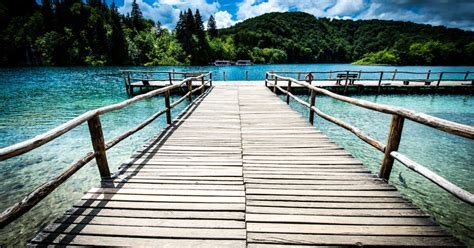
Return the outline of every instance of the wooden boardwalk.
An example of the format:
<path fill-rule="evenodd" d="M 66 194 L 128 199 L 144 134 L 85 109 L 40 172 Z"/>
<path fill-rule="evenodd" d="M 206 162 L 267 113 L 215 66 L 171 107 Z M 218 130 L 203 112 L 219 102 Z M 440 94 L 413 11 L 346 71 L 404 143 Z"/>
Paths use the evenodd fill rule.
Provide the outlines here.
<path fill-rule="evenodd" d="M 272 247 L 281 245 L 362 246 L 463 246 L 458 241 L 432 221 L 430 217 L 402 198 L 396 189 L 374 176 L 356 159 L 308 123 L 264 86 L 241 85 L 229 86 L 218 85 L 192 105 L 167 128 L 124 163 L 114 180 L 103 182 L 101 187 L 91 189 L 61 218 L 44 229 L 31 241 L 30 245 L 95 245 L 173 247 Z"/>

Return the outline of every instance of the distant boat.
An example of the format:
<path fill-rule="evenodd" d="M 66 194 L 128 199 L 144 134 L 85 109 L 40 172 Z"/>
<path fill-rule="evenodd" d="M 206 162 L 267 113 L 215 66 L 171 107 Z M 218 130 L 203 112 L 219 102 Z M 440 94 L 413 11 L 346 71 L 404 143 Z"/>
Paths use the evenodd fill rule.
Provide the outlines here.
<path fill-rule="evenodd" d="M 214 63 L 215 66 L 229 66 L 233 64 L 230 61 L 226 60 L 216 60 Z"/>
<path fill-rule="evenodd" d="M 249 60 L 236 60 L 238 61 L 234 64 L 237 65 L 246 66 L 253 65 L 253 63 Z"/>

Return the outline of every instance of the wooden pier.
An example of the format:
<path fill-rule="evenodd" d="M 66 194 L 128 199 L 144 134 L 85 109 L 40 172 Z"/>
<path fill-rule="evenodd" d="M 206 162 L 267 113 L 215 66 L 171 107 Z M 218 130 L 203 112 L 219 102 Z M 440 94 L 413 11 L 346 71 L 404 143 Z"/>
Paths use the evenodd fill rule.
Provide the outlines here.
<path fill-rule="evenodd" d="M 443 93 L 474 94 L 474 80 L 472 72 L 416 72 L 396 71 L 344 71 L 312 72 L 271 72 L 276 75 L 287 76 L 295 76 L 295 80 L 301 82 L 305 83 L 305 76 L 311 73 L 313 79 L 310 83 L 311 85 L 330 90 L 337 93 L 347 94 L 382 93 L 411 93 L 420 94 Z M 177 72 L 157 71 L 153 72 L 147 71 L 125 70 L 122 73 L 127 93 L 132 96 L 140 93 L 144 89 L 153 89 L 165 87 L 180 81 L 185 77 L 199 74 L 201 72 Z M 266 80 L 274 81 L 276 77 L 272 76 L 268 77 L 264 80 L 249 80 L 249 74 L 247 70 L 245 73 L 245 79 L 237 80 L 227 80 L 225 70 L 220 80 L 213 80 L 216 85 L 248 84 L 259 85 L 264 85 Z M 299 84 L 293 84 L 295 93 L 305 92 L 305 87 Z M 286 89 L 288 81 L 276 79 L 278 84 Z M 199 86 L 199 82 L 192 83 Z"/>
<path fill-rule="evenodd" d="M 387 174 L 373 175 L 363 164 L 317 129 L 302 117 L 274 94 L 280 86 L 246 85 L 208 85 L 203 81 L 201 87 L 193 90 L 200 96 L 190 94 L 192 89 L 183 97 L 193 101 L 175 120 L 168 118 L 170 125 L 140 149 L 111 176 L 103 174 L 101 185 L 91 189 L 63 216 L 45 228 L 29 242 L 31 246 L 68 245 L 182 247 L 275 247 L 303 245 L 322 246 L 401 246 L 458 247 L 464 245 L 437 224 L 425 213 L 403 198 L 395 188 L 387 183 Z M 389 156 L 383 162 L 383 170 L 390 172 L 394 158 L 419 169 L 419 165 L 396 152 L 404 118 L 407 113 L 403 112 L 397 124 L 393 120 L 387 146 L 372 139 L 356 129 L 351 131 Z M 474 138 L 474 127 L 448 123 L 433 119 L 430 126 L 455 134 L 470 138 Z M 425 171 L 420 173 L 473 206 L 473 195 L 453 185 L 445 185 L 445 179 L 432 179 Z M 27 197 L 19 206 L 13 207 L 2 214 L 2 226 L 15 218 L 11 213 L 25 212 L 21 205 L 34 205 L 36 200 Z M 103 148 L 94 146 L 96 159 L 109 148 L 111 143 L 104 143 L 101 133 L 91 132 L 93 144 L 104 144 Z M 308 105 L 313 115 L 325 115 L 314 107 L 314 92 Z M 0 149 L 0 159 L 11 157 L 18 147 L 5 151 Z M 148 93 L 147 97 L 170 91 L 169 87 Z M 175 104 L 167 100 L 168 109 L 157 113 L 167 113 Z M 287 97 L 293 97 L 290 84 Z M 419 116 L 422 123 L 427 116 Z M 185 80 L 174 87 L 189 82 Z"/>

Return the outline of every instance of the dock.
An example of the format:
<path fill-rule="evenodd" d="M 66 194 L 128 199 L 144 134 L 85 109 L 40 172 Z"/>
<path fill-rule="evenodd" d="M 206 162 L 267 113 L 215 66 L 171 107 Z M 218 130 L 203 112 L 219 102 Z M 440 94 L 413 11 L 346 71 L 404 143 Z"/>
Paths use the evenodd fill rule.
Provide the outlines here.
<path fill-rule="evenodd" d="M 144 147 L 125 164 L 110 185 L 91 189 L 65 216 L 46 228 L 32 240 L 32 244 L 138 246 L 181 247 L 263 247 L 269 244 L 356 245 L 403 245 L 440 246 L 459 245 L 458 241 L 430 220 L 429 216 L 402 198 L 395 188 L 376 178 L 357 160 L 309 124 L 263 86 L 216 86 L 209 94 L 190 108 L 159 136 Z"/>
<path fill-rule="evenodd" d="M 318 72 L 272 72 L 278 75 L 287 76 L 295 76 L 294 80 L 305 83 L 305 75 L 312 73 L 312 80 L 308 82 L 311 85 L 329 90 L 333 92 L 344 94 L 379 94 L 383 93 L 422 94 L 442 93 L 457 94 L 473 94 L 474 84 L 473 72 L 408 72 L 394 70 L 396 71 L 340 71 Z M 145 90 L 160 88 L 176 83 L 188 76 L 193 76 L 200 72 L 171 72 L 157 71 L 151 72 L 131 70 L 126 70 L 121 72 L 124 80 L 127 93 L 132 96 Z M 245 72 L 245 76 L 239 79 L 227 80 L 225 70 L 222 76 L 217 80 L 213 80 L 214 84 L 219 85 L 232 85 L 239 84 L 264 85 L 268 86 L 267 81 L 274 83 L 275 77 L 273 76 L 268 77 L 264 80 L 250 80 L 248 71 Z M 305 92 L 306 88 L 299 84 L 293 84 L 295 93 Z M 277 79 L 277 84 L 284 88 L 289 84 L 287 80 Z M 199 86 L 201 82 L 192 82 L 193 85 Z"/>
<path fill-rule="evenodd" d="M 374 175 L 358 160 L 316 128 L 290 107 L 275 94 L 279 86 L 242 84 L 234 85 L 207 85 L 205 81 L 199 88 L 193 89 L 190 81 L 185 82 L 138 96 L 129 101 L 165 93 L 167 109 L 156 114 L 166 113 L 170 125 L 159 132 L 140 149 L 113 174 L 107 174 L 105 152 L 117 139 L 105 144 L 101 132 L 94 131 L 98 120 L 91 116 L 89 123 L 95 154 L 102 177 L 101 184 L 91 189 L 65 214 L 39 232 L 30 242 L 29 246 L 65 245 L 181 247 L 293 247 L 302 245 L 315 246 L 393 246 L 461 247 L 465 245 L 441 227 L 428 215 L 402 197 L 396 188 L 387 183 L 390 159 L 384 158 L 380 175 Z M 419 169 L 400 153 L 396 152 L 403 122 L 402 116 L 401 126 L 393 122 L 386 146 L 359 133 L 359 137 L 390 156 L 391 162 L 395 159 Z M 168 102 L 169 90 L 185 83 L 190 91 L 181 98 L 192 100 L 187 108 L 172 120 L 168 111 L 176 104 Z M 474 137 L 474 127 L 455 124 L 445 132 L 458 133 L 465 137 Z M 2 222 L 12 221 L 11 213 L 28 211 L 15 206 L 2 214 Z M 462 191 L 452 193 L 472 204 L 472 194 Z M 11 157 L 16 150 L 12 149 L 7 152 L 0 151 L 0 159 Z M 311 88 L 310 109 L 314 107 L 315 88 Z M 314 118 L 314 113 L 325 116 L 315 108 L 309 118 Z M 291 83 L 286 94 L 291 98 Z M 440 179 L 434 183 L 441 185 L 445 182 Z M 27 198 L 20 205 L 34 200 Z M 107 112 L 103 109 L 93 114 Z M 444 186 L 450 192 L 452 186 Z M 435 127 L 436 120 L 429 123 Z"/>

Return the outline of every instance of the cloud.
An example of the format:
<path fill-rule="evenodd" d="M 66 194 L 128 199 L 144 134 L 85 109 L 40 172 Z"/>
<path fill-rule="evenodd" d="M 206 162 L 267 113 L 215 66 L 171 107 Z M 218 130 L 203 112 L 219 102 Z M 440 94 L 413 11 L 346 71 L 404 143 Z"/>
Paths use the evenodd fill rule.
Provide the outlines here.
<path fill-rule="evenodd" d="M 233 25 L 237 22 L 233 20 L 232 19 L 232 15 L 227 11 L 220 11 L 214 14 L 215 19 L 217 28 L 225 28 Z"/>
<path fill-rule="evenodd" d="M 204 20 L 208 19 L 211 14 L 215 16 L 218 27 L 228 27 L 240 21 L 270 12 L 300 11 L 312 14 L 317 17 L 325 17 L 339 19 L 378 19 L 407 21 L 435 25 L 442 25 L 474 31 L 474 1 L 468 0 L 449 1 L 445 0 L 395 0 L 391 1 L 381 0 L 277 0 L 244 0 L 232 2 L 223 1 L 222 7 L 217 0 L 156 0 L 152 3 L 148 3 L 143 0 L 137 0 L 144 16 L 160 23 L 170 29 L 174 29 L 180 12 L 189 9 L 199 9 Z M 125 14 L 131 11 L 131 4 L 133 0 L 124 0 L 124 5 L 119 8 L 120 12 Z"/>
<path fill-rule="evenodd" d="M 470 0 L 451 1 L 445 0 L 399 0 L 395 1 L 377 0 L 324 0 L 312 1 L 290 0 L 243 0 L 238 6 L 238 10 L 236 14 L 238 19 L 248 19 L 265 13 L 272 12 L 301 11 L 312 14 L 317 17 L 325 17 L 339 19 L 377 19 L 392 20 L 409 21 L 426 24 L 437 25 L 444 25 L 450 27 L 455 27 L 467 30 L 474 30 L 474 1 Z"/>
<path fill-rule="evenodd" d="M 390 2 L 379 0 L 373 0 L 372 3 L 365 13 L 360 13 L 357 18 L 362 19 L 377 19 L 394 20 L 409 21 L 426 24 L 437 25 L 444 25 L 450 27 L 454 27 L 474 31 L 474 2 L 471 0 L 452 1 L 440 0 L 403 0 Z"/>
<path fill-rule="evenodd" d="M 169 29 L 174 29 L 178 20 L 180 11 L 186 11 L 189 7 L 193 12 L 197 9 L 199 9 L 200 13 L 204 20 L 207 20 L 211 14 L 218 12 L 220 6 L 218 2 L 209 3 L 205 0 L 157 0 L 151 4 L 146 3 L 142 0 L 138 0 L 136 1 L 140 8 L 142 12 L 144 17 L 151 19 L 156 22 L 160 22 L 163 26 Z M 130 13 L 133 0 L 124 0 L 123 6 L 119 7 L 118 10 L 120 13 L 125 14 Z"/>

